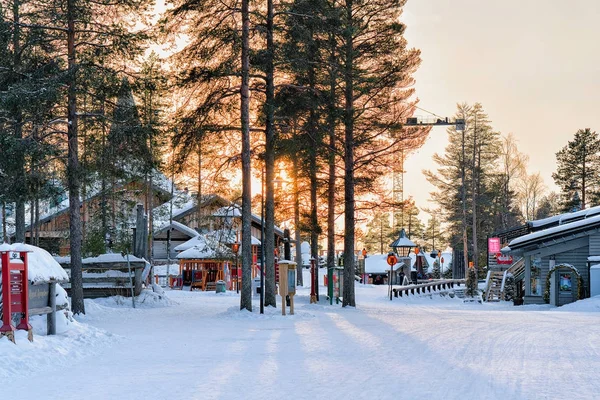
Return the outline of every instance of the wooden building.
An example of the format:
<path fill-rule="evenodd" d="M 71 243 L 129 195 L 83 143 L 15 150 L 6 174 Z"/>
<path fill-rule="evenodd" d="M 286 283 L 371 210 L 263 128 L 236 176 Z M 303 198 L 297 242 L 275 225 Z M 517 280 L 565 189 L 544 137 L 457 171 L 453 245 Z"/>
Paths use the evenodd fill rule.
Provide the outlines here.
<path fill-rule="evenodd" d="M 528 222 L 530 232 L 512 239 L 507 247 L 503 248 L 502 252 L 513 256 L 514 264 L 524 263 L 523 273 L 515 277 L 523 299 L 523 304 L 542 304 L 546 302 L 558 306 L 564 305 L 589 296 L 590 290 L 590 261 L 600 255 L 600 207 L 594 207 L 589 209 L 560 215 L 542 220 Z"/>
<path fill-rule="evenodd" d="M 92 223 L 92 218 L 98 218 L 100 207 L 104 201 L 108 201 L 108 225 L 119 224 L 115 220 L 115 215 L 124 216 L 133 215 L 136 204 L 143 204 L 147 202 L 146 185 L 142 182 L 132 181 L 109 190 L 110 193 L 104 195 L 99 192 L 92 194 L 82 201 L 81 208 L 82 229 L 85 237 L 86 230 Z M 70 214 L 67 200 L 65 200 L 62 207 L 40 218 L 38 229 L 39 230 L 40 246 L 53 254 L 65 255 L 69 253 L 69 222 Z M 169 200 L 170 194 L 165 188 L 158 185 L 152 185 L 153 204 L 163 204 Z M 26 242 L 31 242 L 32 232 L 32 226 L 28 225 L 25 232 Z"/>

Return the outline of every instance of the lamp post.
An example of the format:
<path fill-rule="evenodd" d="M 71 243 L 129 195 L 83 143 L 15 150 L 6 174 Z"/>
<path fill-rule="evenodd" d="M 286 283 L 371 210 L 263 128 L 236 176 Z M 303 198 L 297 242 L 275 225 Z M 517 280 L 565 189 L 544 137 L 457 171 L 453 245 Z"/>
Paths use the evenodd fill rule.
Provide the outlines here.
<path fill-rule="evenodd" d="M 407 236 L 404 228 L 402 228 L 399 234 L 399 238 L 389 245 L 398 256 L 398 262 L 405 262 L 409 255 L 411 249 L 416 246 Z M 392 267 L 390 269 L 390 298 L 391 300 L 392 285 L 391 287 Z"/>
<path fill-rule="evenodd" d="M 239 293 L 239 278 L 238 259 L 238 253 L 240 245 L 239 244 L 236 239 L 236 242 L 232 244 L 232 250 L 234 253 L 235 257 L 235 261 L 236 281 L 236 293 Z"/>

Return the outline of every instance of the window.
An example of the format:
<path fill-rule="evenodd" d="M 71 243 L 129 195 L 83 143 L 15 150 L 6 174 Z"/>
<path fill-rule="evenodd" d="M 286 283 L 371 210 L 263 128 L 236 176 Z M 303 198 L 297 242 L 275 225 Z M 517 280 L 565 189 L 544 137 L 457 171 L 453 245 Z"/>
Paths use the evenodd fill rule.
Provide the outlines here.
<path fill-rule="evenodd" d="M 542 261 L 541 257 L 537 256 L 532 256 L 531 261 L 531 276 L 530 280 L 531 286 L 531 296 L 542 296 L 541 279 L 541 271 Z"/>

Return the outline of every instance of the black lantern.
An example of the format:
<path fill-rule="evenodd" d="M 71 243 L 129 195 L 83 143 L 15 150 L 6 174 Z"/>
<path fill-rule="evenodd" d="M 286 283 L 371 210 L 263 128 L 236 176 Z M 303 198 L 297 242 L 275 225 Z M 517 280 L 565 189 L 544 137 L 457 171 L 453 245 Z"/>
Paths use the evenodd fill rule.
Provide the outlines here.
<path fill-rule="evenodd" d="M 399 257 L 408 257 L 409 254 L 412 248 L 416 246 L 415 243 L 410 240 L 407 236 L 404 228 L 402 228 L 400 232 L 399 236 L 390 246 Z"/>

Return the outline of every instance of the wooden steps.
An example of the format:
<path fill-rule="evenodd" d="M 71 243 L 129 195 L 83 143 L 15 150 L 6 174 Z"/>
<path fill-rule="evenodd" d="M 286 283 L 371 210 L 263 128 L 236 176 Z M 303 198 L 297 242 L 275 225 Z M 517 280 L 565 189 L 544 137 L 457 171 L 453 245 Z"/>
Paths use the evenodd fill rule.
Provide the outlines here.
<path fill-rule="evenodd" d="M 495 302 L 503 300 L 502 291 L 502 283 L 504 272 L 502 271 L 491 271 L 489 279 L 487 291 L 485 295 L 485 300 L 489 302 Z"/>

